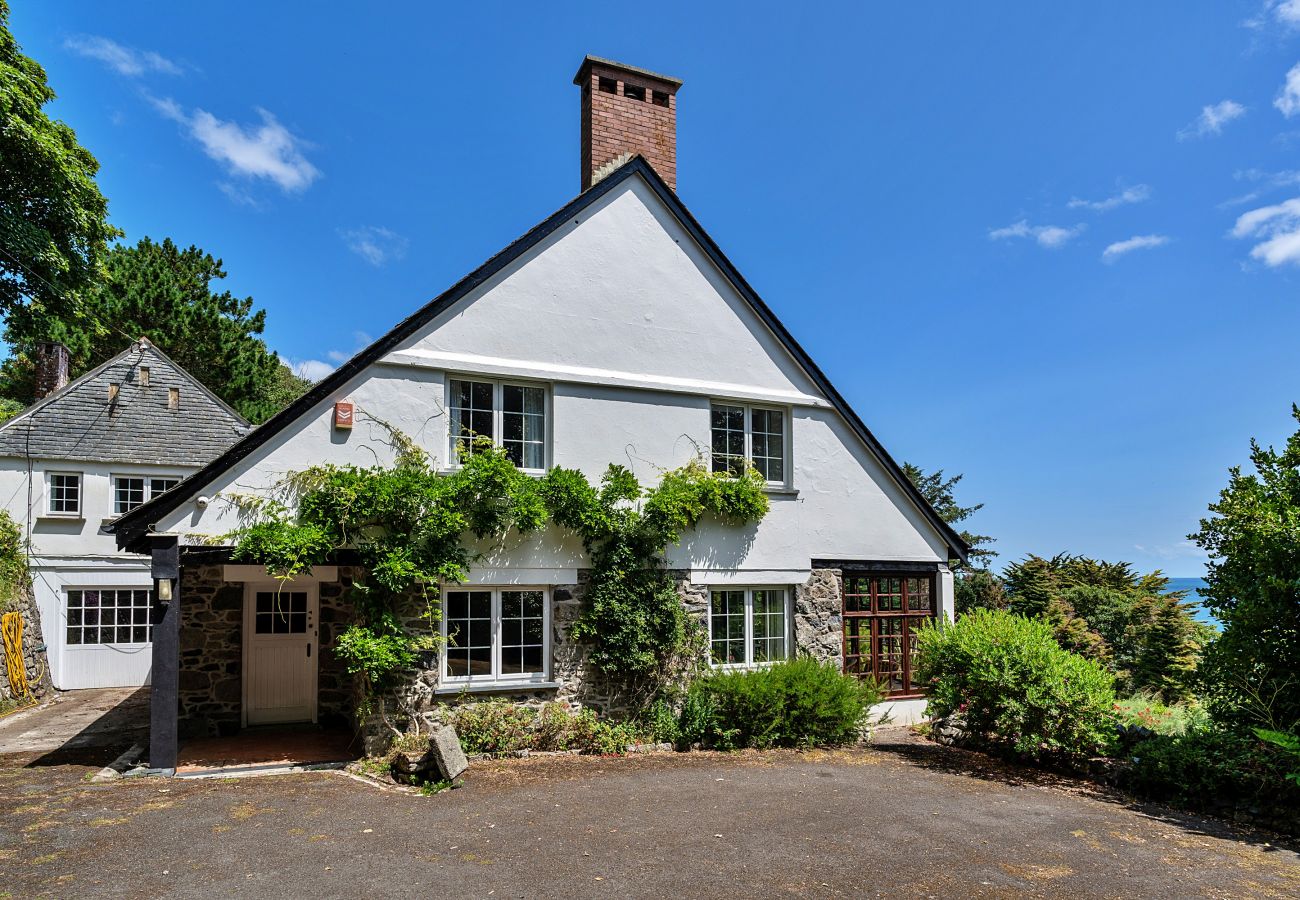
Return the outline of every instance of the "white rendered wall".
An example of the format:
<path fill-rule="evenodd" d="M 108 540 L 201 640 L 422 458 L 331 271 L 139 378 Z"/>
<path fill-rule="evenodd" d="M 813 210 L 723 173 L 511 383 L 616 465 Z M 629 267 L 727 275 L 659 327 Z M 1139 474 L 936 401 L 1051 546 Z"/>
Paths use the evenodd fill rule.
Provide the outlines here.
<path fill-rule="evenodd" d="M 551 464 L 582 469 L 594 481 L 611 461 L 629 466 L 646 484 L 710 445 L 709 400 L 757 400 L 787 409 L 791 437 L 789 489 L 772 493 L 772 512 L 758 525 L 740 529 L 709 522 L 669 553 L 671 565 L 707 575 L 740 571 L 789 574 L 789 584 L 804 581 L 811 558 L 942 561 L 948 556 L 942 539 L 780 345 L 640 180 L 633 178 L 585 212 L 583 220 L 561 228 L 377 364 L 362 373 L 212 484 L 195 488 L 203 495 L 264 491 L 292 471 L 325 462 L 371 465 L 393 459 L 384 430 L 366 419 L 369 414 L 406 432 L 442 465 L 448 457 L 444 383 L 448 373 L 503 376 L 544 384 L 551 394 Z M 571 534 L 508 538 L 484 551 L 483 568 L 571 569 L 582 565 L 581 547 Z M 233 507 L 218 500 L 201 509 L 191 499 L 157 524 L 158 530 L 208 536 L 226 534 L 240 524 Z M 357 426 L 350 432 L 332 429 L 332 403 L 349 398 L 358 407 Z"/>

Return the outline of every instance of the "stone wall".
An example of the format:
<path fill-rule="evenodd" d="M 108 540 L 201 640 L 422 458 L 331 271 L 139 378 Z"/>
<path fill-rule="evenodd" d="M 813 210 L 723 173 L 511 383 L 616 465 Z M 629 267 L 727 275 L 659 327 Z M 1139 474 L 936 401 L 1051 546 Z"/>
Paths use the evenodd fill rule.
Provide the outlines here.
<path fill-rule="evenodd" d="M 44 650 L 44 641 L 39 611 L 30 582 L 24 582 L 17 594 L 7 603 L 0 603 L 0 613 L 17 612 L 21 615 L 23 623 L 22 647 L 23 665 L 31 697 L 40 699 L 50 694 L 53 689 L 46 652 Z M 0 665 L 0 701 L 14 700 L 21 702 L 27 698 L 15 697 L 7 675 L 7 652 L 0 643 L 0 655 L 5 663 Z"/>
<path fill-rule="evenodd" d="M 807 654 L 819 659 L 833 661 L 842 666 L 843 660 L 842 594 L 843 586 L 842 571 L 838 569 L 814 569 L 806 583 L 796 587 L 793 602 L 795 652 Z"/>

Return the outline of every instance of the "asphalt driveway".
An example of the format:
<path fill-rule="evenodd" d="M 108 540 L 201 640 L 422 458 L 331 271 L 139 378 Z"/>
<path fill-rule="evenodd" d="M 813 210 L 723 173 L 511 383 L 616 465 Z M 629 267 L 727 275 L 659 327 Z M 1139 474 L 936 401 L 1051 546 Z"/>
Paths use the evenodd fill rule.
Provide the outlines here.
<path fill-rule="evenodd" d="M 149 687 L 91 689 L 60 692 L 44 704 L 0 718 L 0 765 L 106 765 L 134 743 L 146 739 L 149 719 Z"/>
<path fill-rule="evenodd" d="M 107 784 L 87 784 L 88 769 L 71 766 L 0 769 L 0 896 L 52 896 L 573 897 L 867 896 L 1292 897 L 1300 895 L 1300 856 L 1262 836 L 1206 820 L 1135 808 L 1072 783 L 990 767 L 979 758 L 901 738 L 894 747 L 829 753 L 660 754 L 628 758 L 550 757 L 477 765 L 462 788 L 429 797 L 378 789 L 339 773 L 199 781 L 133 779 Z"/>

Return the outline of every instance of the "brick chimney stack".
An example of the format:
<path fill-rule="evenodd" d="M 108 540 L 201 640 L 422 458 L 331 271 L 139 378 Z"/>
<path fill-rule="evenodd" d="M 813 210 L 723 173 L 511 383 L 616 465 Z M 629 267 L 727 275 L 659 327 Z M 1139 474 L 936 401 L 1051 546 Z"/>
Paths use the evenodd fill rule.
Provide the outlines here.
<path fill-rule="evenodd" d="M 676 93 L 682 84 L 680 80 L 616 62 L 587 55 L 573 81 L 581 88 L 581 186 L 584 191 L 634 155 L 641 154 L 672 189 L 676 191 Z"/>
<path fill-rule="evenodd" d="M 69 384 L 70 356 L 68 348 L 60 342 L 43 342 L 37 346 L 35 365 L 35 401 L 39 401 Z"/>

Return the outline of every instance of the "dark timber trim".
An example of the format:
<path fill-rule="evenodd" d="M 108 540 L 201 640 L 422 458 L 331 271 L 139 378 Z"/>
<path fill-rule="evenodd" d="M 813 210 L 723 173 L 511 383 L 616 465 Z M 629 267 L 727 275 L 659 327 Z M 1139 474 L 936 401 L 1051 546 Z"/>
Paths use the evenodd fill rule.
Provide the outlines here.
<path fill-rule="evenodd" d="M 813 559 L 810 566 L 815 569 L 831 569 L 852 570 L 860 572 L 924 574 L 937 573 L 941 564 L 937 562 L 912 562 L 824 559 Z"/>
<path fill-rule="evenodd" d="M 671 212 L 823 393 L 905 494 L 948 544 L 950 557 L 966 560 L 969 547 L 959 534 L 939 516 L 836 389 L 680 201 L 676 194 L 640 155 L 607 176 L 400 323 L 261 426 L 251 432 L 175 488 L 125 514 L 108 527 L 116 536 L 119 549 L 146 553 L 146 536 L 159 519 L 195 496 L 214 479 L 244 459 L 295 420 L 325 400 L 420 329 L 576 217 L 622 183 L 639 175 Z"/>
<path fill-rule="evenodd" d="M 156 770 L 174 770 L 177 764 L 178 737 L 179 637 L 180 632 L 181 598 L 179 537 L 170 535 L 159 535 L 153 539 L 151 574 L 155 583 L 155 617 L 152 636 L 152 667 L 150 677 L 150 729 L 149 766 Z M 161 581 L 173 581 L 171 601 L 160 601 L 158 586 Z"/>

